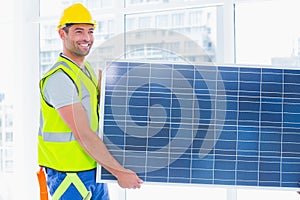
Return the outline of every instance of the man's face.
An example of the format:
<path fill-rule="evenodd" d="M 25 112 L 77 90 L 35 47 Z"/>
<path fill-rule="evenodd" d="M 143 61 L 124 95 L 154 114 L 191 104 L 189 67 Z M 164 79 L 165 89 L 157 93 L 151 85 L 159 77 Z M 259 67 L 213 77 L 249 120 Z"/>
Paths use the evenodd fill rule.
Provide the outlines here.
<path fill-rule="evenodd" d="M 94 37 L 93 35 L 94 29 L 93 25 L 87 24 L 75 24 L 71 26 L 70 25 L 68 33 L 65 32 L 64 45 L 65 51 L 66 51 L 75 57 L 83 57 L 87 55 L 88 55 L 94 41 Z"/>

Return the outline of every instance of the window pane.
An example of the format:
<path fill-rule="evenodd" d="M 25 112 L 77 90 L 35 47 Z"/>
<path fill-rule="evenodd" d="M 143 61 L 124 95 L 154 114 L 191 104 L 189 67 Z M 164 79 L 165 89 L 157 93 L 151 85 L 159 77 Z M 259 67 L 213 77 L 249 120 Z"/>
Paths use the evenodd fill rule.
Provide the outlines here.
<path fill-rule="evenodd" d="M 40 16 L 43 17 L 52 17 L 56 19 L 57 17 L 61 15 L 60 11 L 62 12 L 64 8 L 65 8 L 69 5 L 73 4 L 74 3 L 81 3 L 85 5 L 87 7 L 91 9 L 89 10 L 94 10 L 102 8 L 111 8 L 113 5 L 113 1 L 109 0 L 60 0 L 40 0 Z"/>
<path fill-rule="evenodd" d="M 148 16 L 142 16 L 144 17 L 140 17 L 139 20 L 139 27 L 143 28 L 147 28 L 151 27 L 151 18 Z"/>
<path fill-rule="evenodd" d="M 40 73 L 43 74 L 47 71 L 46 70 L 50 68 L 54 60 L 56 60 L 59 53 L 61 49 L 61 42 L 59 39 L 58 34 L 56 31 L 56 25 L 55 23 L 45 22 L 46 23 L 41 23 L 40 28 Z"/>
<path fill-rule="evenodd" d="M 129 14 L 125 16 L 126 43 L 126 58 L 135 59 L 165 60 L 176 61 L 183 59 L 193 62 L 216 62 L 216 46 L 217 16 L 218 6 L 212 6 L 214 7 L 195 8 L 175 10 L 170 10 L 161 12 L 157 12 L 134 14 Z M 145 28 L 151 28 L 152 31 L 142 30 Z"/>
<path fill-rule="evenodd" d="M 13 142 L 13 132 L 6 132 L 6 138 L 5 141 L 8 142 L 6 143 Z"/>
<path fill-rule="evenodd" d="M 167 26 L 169 22 L 168 21 L 168 15 L 156 15 L 155 18 L 155 26 L 158 27 L 165 27 Z"/>
<path fill-rule="evenodd" d="M 12 128 L 13 126 L 13 117 L 12 113 L 6 113 L 5 118 L 5 124 L 6 122 L 5 126 L 8 128 Z M 12 106 L 9 106 L 8 109 L 12 110 Z"/>
<path fill-rule="evenodd" d="M 183 26 L 184 22 L 184 14 L 182 13 L 175 13 L 177 14 L 172 14 L 172 26 L 176 27 L 177 26 Z"/>
<path fill-rule="evenodd" d="M 299 66 L 299 46 L 300 26 L 298 26 L 300 17 L 299 6 L 299 1 L 293 0 L 279 0 L 277 1 L 250 1 L 236 4 L 235 16 L 236 26 L 236 62 L 239 64 L 260 64 L 286 66 Z"/>
<path fill-rule="evenodd" d="M 162 1 L 158 0 L 126 0 L 126 3 L 128 6 L 133 5 L 143 4 L 148 3 L 152 3 L 150 2 L 154 3 L 157 2 L 155 3 L 159 3 Z"/>

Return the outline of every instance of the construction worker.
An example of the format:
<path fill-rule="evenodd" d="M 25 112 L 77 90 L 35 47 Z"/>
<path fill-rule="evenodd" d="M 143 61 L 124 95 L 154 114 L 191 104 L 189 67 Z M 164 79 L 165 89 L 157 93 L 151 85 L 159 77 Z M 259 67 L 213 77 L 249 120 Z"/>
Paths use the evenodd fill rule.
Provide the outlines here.
<path fill-rule="evenodd" d="M 89 64 L 85 59 L 91 49 L 94 39 L 93 32 L 96 26 L 96 21 L 93 20 L 89 11 L 81 3 L 76 3 L 65 9 L 57 26 L 59 35 L 62 41 L 63 49 L 56 62 L 50 70 L 40 79 L 41 111 L 40 128 L 38 138 L 38 163 L 45 169 L 47 176 L 47 185 L 53 200 L 64 199 L 70 200 L 89 199 L 105 200 L 109 199 L 107 185 L 103 183 L 96 183 L 96 167 L 98 163 L 115 176 L 121 188 L 140 188 L 142 181 L 134 172 L 121 166 L 112 156 L 101 139 L 97 136 L 98 126 L 98 96 L 99 92 L 97 86 L 98 82 Z"/>

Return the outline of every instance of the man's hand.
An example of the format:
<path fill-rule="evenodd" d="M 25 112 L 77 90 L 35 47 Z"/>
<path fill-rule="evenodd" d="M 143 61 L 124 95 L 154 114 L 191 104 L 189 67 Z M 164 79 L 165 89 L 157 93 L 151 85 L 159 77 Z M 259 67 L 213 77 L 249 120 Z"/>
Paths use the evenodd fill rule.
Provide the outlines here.
<path fill-rule="evenodd" d="M 123 188 L 133 189 L 140 188 L 142 183 L 143 183 L 143 180 L 138 177 L 134 172 L 128 169 L 124 170 L 126 171 L 122 171 L 118 172 L 117 176 L 119 186 Z"/>

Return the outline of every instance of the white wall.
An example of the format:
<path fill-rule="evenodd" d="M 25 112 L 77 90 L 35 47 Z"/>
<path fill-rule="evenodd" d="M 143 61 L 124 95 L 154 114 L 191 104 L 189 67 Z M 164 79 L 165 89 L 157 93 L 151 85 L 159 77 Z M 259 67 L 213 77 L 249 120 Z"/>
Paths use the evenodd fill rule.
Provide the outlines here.
<path fill-rule="evenodd" d="M 14 199 L 39 199 L 37 191 L 38 191 L 38 187 L 37 178 L 35 173 L 38 169 L 37 162 L 37 142 L 36 142 L 38 130 L 39 96 L 38 94 L 39 64 L 39 31 L 38 26 L 39 4 L 39 0 L 14 0 L 15 4 L 14 9 L 14 36 L 14 40 L 13 57 L 11 67 L 13 68 L 15 80 L 14 107 L 15 105 L 15 138 L 14 138 L 16 146 L 15 150 L 16 156 L 16 177 L 14 181 Z"/>

